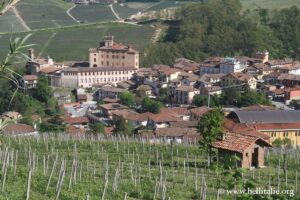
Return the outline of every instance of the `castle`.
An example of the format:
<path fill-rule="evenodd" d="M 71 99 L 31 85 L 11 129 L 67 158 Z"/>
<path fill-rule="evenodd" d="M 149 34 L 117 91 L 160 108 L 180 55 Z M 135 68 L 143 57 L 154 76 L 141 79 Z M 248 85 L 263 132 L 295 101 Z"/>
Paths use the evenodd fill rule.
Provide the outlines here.
<path fill-rule="evenodd" d="M 103 41 L 101 41 L 98 48 L 93 48 L 89 50 L 89 67 L 79 67 L 65 68 L 61 70 L 61 81 L 62 87 L 78 87 L 87 88 L 95 86 L 106 83 L 115 84 L 122 81 L 126 81 L 132 78 L 133 74 L 138 70 L 139 66 L 139 52 L 131 47 L 119 43 L 115 43 L 113 36 L 106 36 Z"/>

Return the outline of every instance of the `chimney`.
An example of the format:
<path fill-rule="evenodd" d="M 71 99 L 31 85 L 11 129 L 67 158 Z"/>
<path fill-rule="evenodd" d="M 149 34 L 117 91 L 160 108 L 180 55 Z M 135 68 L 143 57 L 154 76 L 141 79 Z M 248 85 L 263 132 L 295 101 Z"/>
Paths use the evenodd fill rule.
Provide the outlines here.
<path fill-rule="evenodd" d="M 28 56 L 31 62 L 32 61 L 35 59 L 34 53 L 34 50 L 35 49 L 32 48 L 28 49 Z"/>

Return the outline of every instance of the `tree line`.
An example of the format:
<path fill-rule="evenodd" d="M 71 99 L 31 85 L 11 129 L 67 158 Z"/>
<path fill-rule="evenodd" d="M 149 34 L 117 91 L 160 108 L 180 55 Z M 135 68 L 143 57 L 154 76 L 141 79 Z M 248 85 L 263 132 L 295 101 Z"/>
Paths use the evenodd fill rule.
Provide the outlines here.
<path fill-rule="evenodd" d="M 240 0 L 209 0 L 187 5 L 179 9 L 176 13 L 176 18 L 175 22 L 170 23 L 167 32 L 160 42 L 149 46 L 146 50 L 144 55 L 143 65 L 147 67 L 159 63 L 172 65 L 176 57 L 183 57 L 197 61 L 201 61 L 210 56 L 232 56 L 241 55 L 252 56 L 258 51 L 268 50 L 272 59 L 280 59 L 288 57 L 296 59 L 300 59 L 300 9 L 295 6 L 279 10 L 257 9 L 259 10 L 243 10 Z"/>

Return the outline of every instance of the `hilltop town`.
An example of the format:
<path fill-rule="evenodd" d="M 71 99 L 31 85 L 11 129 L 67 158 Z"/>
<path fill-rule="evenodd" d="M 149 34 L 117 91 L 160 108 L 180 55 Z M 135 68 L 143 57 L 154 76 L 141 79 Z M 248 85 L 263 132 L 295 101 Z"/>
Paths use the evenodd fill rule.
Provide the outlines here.
<path fill-rule="evenodd" d="M 183 1 L 134 2 L 111 0 L 55 0 L 44 3 L 36 0 L 4 2 L 0 2 L 0 44 L 6 41 L 7 51 L 0 49 L 0 163 L 2 167 L 0 174 L 0 199 L 125 199 L 152 199 L 156 200 L 175 199 L 229 199 L 299 199 L 298 173 L 300 137 L 300 22 L 300 9 L 291 2 L 291 8 L 279 2 L 271 8 L 269 1 L 259 3 L 234 0 Z M 8 40 L 8 21 L 13 18 L 10 38 Z M 35 14 L 29 11 L 33 5 L 38 8 Z M 12 28 L 17 23 L 18 29 Z"/>
<path fill-rule="evenodd" d="M 249 150 L 247 145 L 238 150 L 234 147 L 249 142 L 247 137 L 254 138 L 253 145 L 261 140 L 259 154 L 256 158 L 263 158 L 263 149 L 272 145 L 287 145 L 295 147 L 300 146 L 300 111 L 298 111 L 300 96 L 300 63 L 292 60 L 269 60 L 269 51 L 257 52 L 255 57 L 238 56 L 234 57 L 212 57 L 200 63 L 184 58 L 177 58 L 173 67 L 157 63 L 150 68 L 139 68 L 139 51 L 132 46 L 116 42 L 113 36 L 107 36 L 100 42 L 98 47 L 89 49 L 89 62 L 69 62 L 57 63 L 52 58 L 37 58 L 33 49 L 28 49 L 28 61 L 26 65 L 27 75 L 23 76 L 25 86 L 29 91 L 37 88 L 40 77 L 46 77 L 50 87 L 55 88 L 64 88 L 72 93 L 54 91 L 54 95 L 65 112 L 60 118 L 66 126 L 66 132 L 72 137 L 83 137 L 91 131 L 96 134 L 101 133 L 108 137 L 123 134 L 143 138 L 155 143 L 182 143 L 197 144 L 201 137 L 197 130 L 199 120 L 216 106 L 221 106 L 225 114 L 224 129 L 228 137 L 217 142 L 216 148 L 236 153 L 241 151 L 243 155 Z M 38 134 L 37 121 L 34 125 L 17 123 L 8 126 L 3 130 L 6 134 L 29 135 Z M 264 166 L 263 160 L 255 161 L 251 158 L 240 163 L 242 167 L 251 168 L 255 162 L 257 167 Z M 21 114 L 13 112 L 5 113 L 1 116 L 17 119 L 21 118 Z M 39 121 L 46 126 L 50 122 L 40 117 Z M 98 125 L 101 129 L 94 129 Z M 241 159 L 247 159 L 242 155 Z M 75 99 L 70 98 L 73 94 Z"/>

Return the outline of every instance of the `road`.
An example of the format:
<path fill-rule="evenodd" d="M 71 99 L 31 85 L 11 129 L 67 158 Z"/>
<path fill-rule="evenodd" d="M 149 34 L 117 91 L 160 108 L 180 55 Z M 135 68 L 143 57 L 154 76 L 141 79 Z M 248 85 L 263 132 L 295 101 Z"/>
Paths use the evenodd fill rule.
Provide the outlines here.
<path fill-rule="evenodd" d="M 17 9 L 15 8 L 17 7 L 12 7 L 12 9 L 14 13 L 19 20 L 26 30 L 26 31 L 30 31 L 31 29 L 30 28 L 25 22 L 20 15 Z"/>
<path fill-rule="evenodd" d="M 66 11 L 67 15 L 75 21 L 75 22 L 80 23 L 80 21 L 76 19 L 73 15 L 69 14 L 71 13 L 69 12 L 77 6 L 75 4 L 74 6 L 70 8 Z"/>
<path fill-rule="evenodd" d="M 273 105 L 277 108 L 284 110 L 294 110 L 283 103 L 282 102 L 272 101 L 272 105 Z"/>
<path fill-rule="evenodd" d="M 123 20 L 123 19 L 119 17 L 119 16 L 115 11 L 113 7 L 113 4 L 110 4 L 109 6 L 111 10 L 117 19 L 118 20 Z"/>

